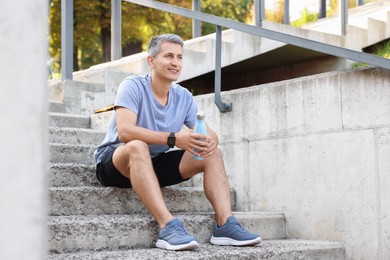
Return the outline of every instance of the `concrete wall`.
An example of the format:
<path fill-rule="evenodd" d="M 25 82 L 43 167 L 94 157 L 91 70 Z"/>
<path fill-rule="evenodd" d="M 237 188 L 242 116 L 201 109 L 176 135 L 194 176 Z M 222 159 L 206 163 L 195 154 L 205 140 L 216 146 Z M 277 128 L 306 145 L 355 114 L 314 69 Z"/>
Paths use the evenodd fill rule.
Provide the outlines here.
<path fill-rule="evenodd" d="M 0 172 L 1 179 L 0 186 L 0 259 L 14 260 L 27 259 L 45 259 L 47 246 L 46 229 L 46 210 L 47 206 L 46 191 L 46 174 L 48 169 L 47 128 L 47 69 L 46 65 L 47 55 L 47 41 L 48 1 L 42 0 L 20 0 L 16 1 L 0 1 L 0 33 L 1 37 L 0 46 L 0 109 L 2 113 L 0 156 L 1 167 Z"/>
<path fill-rule="evenodd" d="M 261 211 L 280 211 L 286 214 L 289 236 L 294 238 L 338 240 L 345 242 L 347 259 L 390 259 L 390 172 L 390 71 L 368 68 L 355 71 L 346 71 L 330 73 L 307 77 L 302 80 L 291 80 L 223 93 L 222 97 L 225 102 L 233 101 L 233 111 L 228 113 L 220 113 L 214 104 L 214 95 L 196 96 L 200 109 L 205 111 L 208 124 L 219 134 L 231 185 L 237 190 L 237 205 L 240 210 Z"/>

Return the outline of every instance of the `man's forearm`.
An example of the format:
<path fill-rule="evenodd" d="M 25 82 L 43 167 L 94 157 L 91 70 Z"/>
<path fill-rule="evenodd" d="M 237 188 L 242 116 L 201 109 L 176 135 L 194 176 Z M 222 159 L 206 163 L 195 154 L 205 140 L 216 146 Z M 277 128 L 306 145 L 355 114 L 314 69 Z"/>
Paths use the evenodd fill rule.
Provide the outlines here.
<path fill-rule="evenodd" d="M 162 132 L 154 131 L 144 128 L 136 126 L 132 126 L 126 129 L 118 130 L 118 136 L 121 143 L 126 143 L 135 140 L 139 140 L 144 142 L 148 144 L 159 145 L 165 145 L 167 144 L 167 140 L 170 133 L 168 132 Z"/>

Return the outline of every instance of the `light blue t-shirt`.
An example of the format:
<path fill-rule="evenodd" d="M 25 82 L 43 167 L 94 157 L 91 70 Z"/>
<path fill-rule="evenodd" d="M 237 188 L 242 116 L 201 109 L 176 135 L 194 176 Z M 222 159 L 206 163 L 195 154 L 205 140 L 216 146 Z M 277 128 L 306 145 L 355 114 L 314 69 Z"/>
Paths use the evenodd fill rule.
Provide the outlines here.
<path fill-rule="evenodd" d="M 122 81 L 118 89 L 114 106 L 120 106 L 132 110 L 137 116 L 137 121 L 135 125 L 155 131 L 168 132 L 179 132 L 185 124 L 190 129 L 195 125 L 197 109 L 197 106 L 190 91 L 176 83 L 172 83 L 169 91 L 168 102 L 166 106 L 162 106 L 155 97 L 151 85 L 151 75 L 144 76 L 129 76 Z M 107 133 L 102 143 L 95 152 L 95 162 L 99 164 L 106 154 L 115 149 L 120 145 L 116 124 L 116 115 L 115 109 L 109 123 Z M 152 158 L 161 153 L 166 152 L 170 148 L 166 145 L 149 145 L 150 153 Z"/>

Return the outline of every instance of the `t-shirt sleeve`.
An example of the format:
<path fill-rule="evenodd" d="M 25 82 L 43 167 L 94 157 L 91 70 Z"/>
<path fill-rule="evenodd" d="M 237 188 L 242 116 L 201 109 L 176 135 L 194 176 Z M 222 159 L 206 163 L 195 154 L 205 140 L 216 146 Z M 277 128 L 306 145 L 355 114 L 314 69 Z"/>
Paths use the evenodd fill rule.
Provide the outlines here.
<path fill-rule="evenodd" d="M 195 124 L 196 120 L 196 116 L 198 108 L 197 109 L 197 105 L 195 102 L 191 93 L 189 91 L 188 93 L 189 96 L 188 96 L 190 104 L 188 109 L 184 124 L 189 128 L 193 128 Z"/>
<path fill-rule="evenodd" d="M 133 80 L 129 79 L 122 82 L 118 88 L 114 106 L 116 107 L 120 106 L 129 109 L 138 115 L 140 104 L 142 100 L 140 90 L 139 92 L 139 87 Z"/>

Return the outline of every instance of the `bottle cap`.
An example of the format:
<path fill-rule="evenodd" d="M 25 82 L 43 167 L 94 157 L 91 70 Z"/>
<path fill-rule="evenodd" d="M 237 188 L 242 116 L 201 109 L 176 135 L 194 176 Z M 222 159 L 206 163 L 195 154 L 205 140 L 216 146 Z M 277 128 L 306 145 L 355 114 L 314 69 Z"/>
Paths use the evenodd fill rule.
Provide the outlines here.
<path fill-rule="evenodd" d="M 204 120 L 205 119 L 205 115 L 203 111 L 201 111 L 197 113 L 197 120 Z"/>

